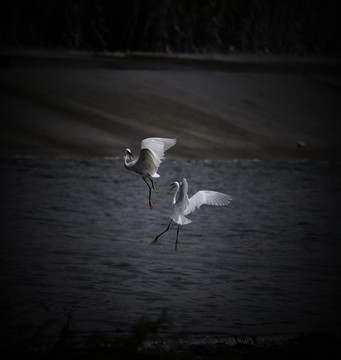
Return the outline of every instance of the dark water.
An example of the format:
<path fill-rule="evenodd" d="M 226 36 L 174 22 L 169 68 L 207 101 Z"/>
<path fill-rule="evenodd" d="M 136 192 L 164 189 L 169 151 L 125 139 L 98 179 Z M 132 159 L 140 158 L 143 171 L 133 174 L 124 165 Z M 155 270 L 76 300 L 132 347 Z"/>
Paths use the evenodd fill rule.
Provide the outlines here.
<path fill-rule="evenodd" d="M 148 208 L 148 189 L 139 176 L 124 169 L 121 159 L 86 160 L 18 158 L 1 161 L 1 309 L 2 327 L 8 334 L 29 325 L 46 329 L 60 327 L 69 308 L 75 310 L 73 317 L 78 329 L 87 330 L 130 329 L 144 314 L 155 320 L 165 308 L 174 328 L 192 332 L 230 334 L 265 334 L 311 332 L 339 332 L 341 316 L 341 242 L 340 202 L 341 198 L 341 164 L 296 162 L 290 163 L 247 161 L 194 161 L 166 160 L 160 169 L 159 193 L 152 196 L 156 202 L 152 211 Z M 170 183 L 183 177 L 188 179 L 190 195 L 203 188 L 225 192 L 234 197 L 229 207 L 204 207 L 190 216 L 193 223 L 180 229 L 178 252 L 174 251 L 176 225 L 153 246 L 149 245 L 153 238 L 167 226 L 172 196 L 168 194 Z"/>

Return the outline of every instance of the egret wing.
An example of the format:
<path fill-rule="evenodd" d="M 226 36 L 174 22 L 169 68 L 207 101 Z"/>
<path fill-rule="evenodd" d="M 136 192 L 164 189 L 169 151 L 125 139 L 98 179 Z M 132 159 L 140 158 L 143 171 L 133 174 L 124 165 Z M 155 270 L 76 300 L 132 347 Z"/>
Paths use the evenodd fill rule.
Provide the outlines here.
<path fill-rule="evenodd" d="M 154 138 L 149 138 L 142 140 L 141 145 L 141 149 L 148 149 L 155 153 L 155 154 L 161 162 L 164 158 L 164 153 L 170 148 L 176 144 L 176 139 L 166 138 L 160 138 L 152 137 Z"/>
<path fill-rule="evenodd" d="M 144 176 L 144 175 L 148 174 L 152 176 L 156 173 L 160 164 L 160 162 L 150 150 L 146 149 L 142 149 L 140 153 L 140 155 L 134 166 L 135 171 L 139 173 Z"/>
<path fill-rule="evenodd" d="M 227 205 L 231 202 L 232 198 L 231 196 L 223 193 L 212 191 L 204 190 L 200 190 L 202 191 L 199 191 L 195 194 L 189 199 L 189 203 L 184 212 L 184 215 L 187 215 L 193 212 L 198 208 L 198 209 L 203 205 L 223 206 Z"/>

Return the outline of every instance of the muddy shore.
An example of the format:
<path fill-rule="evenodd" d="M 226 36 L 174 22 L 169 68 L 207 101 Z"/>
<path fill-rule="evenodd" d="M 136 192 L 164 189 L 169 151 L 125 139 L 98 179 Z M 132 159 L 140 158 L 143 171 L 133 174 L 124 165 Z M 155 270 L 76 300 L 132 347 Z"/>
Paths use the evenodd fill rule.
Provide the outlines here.
<path fill-rule="evenodd" d="M 108 156 L 122 156 L 126 147 L 138 150 L 141 139 L 150 136 L 176 137 L 179 143 L 168 156 L 189 159 L 233 159 L 256 158 L 265 160 L 300 159 L 338 160 L 340 155 L 339 132 L 340 128 L 341 72 L 338 62 L 329 60 L 247 56 L 227 58 L 205 57 L 174 57 L 139 55 L 119 55 L 113 56 L 81 54 L 2 54 L 2 65 L 0 72 L 1 115 L 1 156 L 103 157 Z"/>

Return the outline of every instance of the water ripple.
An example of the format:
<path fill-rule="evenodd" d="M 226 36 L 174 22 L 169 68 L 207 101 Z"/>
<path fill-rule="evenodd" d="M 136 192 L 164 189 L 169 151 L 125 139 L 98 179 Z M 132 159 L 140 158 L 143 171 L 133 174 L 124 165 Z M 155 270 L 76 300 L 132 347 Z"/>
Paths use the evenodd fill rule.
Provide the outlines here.
<path fill-rule="evenodd" d="M 86 328 L 93 326 L 107 328 L 130 327 L 143 315 L 158 316 L 165 307 L 178 329 L 190 329 L 194 331 L 233 333 L 272 333 L 313 330 L 339 331 L 341 286 L 339 281 L 341 248 L 340 203 L 341 198 L 340 165 L 300 163 L 264 163 L 257 161 L 200 161 L 182 162 L 175 160 L 166 162 L 158 180 L 159 193 L 154 195 L 156 202 L 154 210 L 148 208 L 146 187 L 139 177 L 125 170 L 120 160 L 110 159 L 81 161 L 64 159 L 48 160 L 34 158 L 0 162 L 1 177 L 1 226 L 3 234 L 1 244 L 1 269 L 2 317 L 41 303 L 48 306 L 51 313 L 42 312 L 39 316 L 43 318 L 52 314 L 60 314 L 64 304 L 77 298 L 79 326 Z M 180 229 L 178 251 L 174 252 L 175 226 L 160 239 L 156 246 L 151 246 L 150 241 L 167 226 L 171 199 L 168 193 L 168 186 L 174 179 L 173 174 L 185 175 L 190 185 L 190 195 L 202 188 L 213 189 L 231 194 L 235 200 L 226 208 L 203 207 L 191 216 L 193 223 Z"/>

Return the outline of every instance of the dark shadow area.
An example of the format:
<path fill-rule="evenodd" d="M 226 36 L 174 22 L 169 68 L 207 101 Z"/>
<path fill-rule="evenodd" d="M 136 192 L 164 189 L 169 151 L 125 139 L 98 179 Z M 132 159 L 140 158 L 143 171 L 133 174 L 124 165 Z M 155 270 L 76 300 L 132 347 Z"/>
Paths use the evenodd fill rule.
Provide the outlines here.
<path fill-rule="evenodd" d="M 334 0 L 292 1 L 283 0 L 274 2 L 261 0 L 247 1 L 229 0 L 191 1 L 173 0 L 151 1 L 129 0 L 105 1 L 101 0 L 91 1 L 47 1 L 37 0 L 28 2 L 21 0 L 10 1 L 6 0 L 3 6 L 5 10 L 1 12 L 0 27 L 2 33 L 0 48 L 11 48 L 15 47 L 83 50 L 92 51 L 124 51 L 173 52 L 206 53 L 256 52 L 291 53 L 304 55 L 311 54 L 339 54 L 341 49 L 340 38 L 335 35 L 340 33 L 339 2 Z"/>
<path fill-rule="evenodd" d="M 33 359 L 154 359 L 203 359 L 232 359 L 236 360 L 249 359 L 287 359 L 291 357 L 299 357 L 313 359 L 337 357 L 341 355 L 340 339 L 337 335 L 319 334 L 310 334 L 263 336 L 232 335 L 226 336 L 215 334 L 188 334 L 184 332 L 177 332 L 171 319 L 165 309 L 155 320 L 144 314 L 127 334 L 120 329 L 109 331 L 94 330 L 85 333 L 77 329 L 77 316 L 74 316 L 77 311 L 77 301 L 64 305 L 64 320 L 59 332 L 53 337 L 45 337 L 50 326 L 48 322 L 38 325 L 32 325 L 16 330 L 21 332 L 21 337 L 6 343 L 6 328 L 2 328 L 0 350 L 2 354 L 11 357 L 21 356 Z"/>

